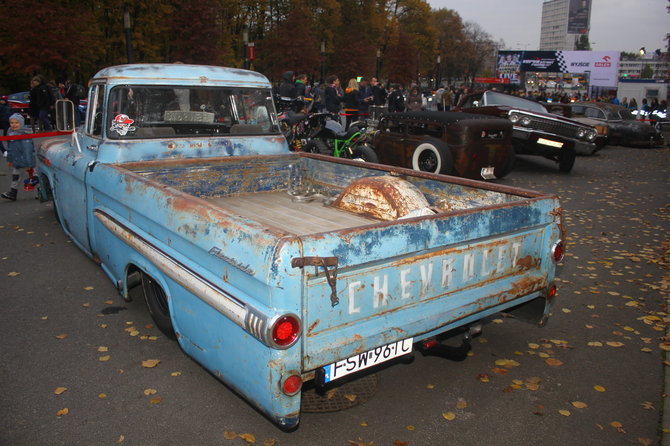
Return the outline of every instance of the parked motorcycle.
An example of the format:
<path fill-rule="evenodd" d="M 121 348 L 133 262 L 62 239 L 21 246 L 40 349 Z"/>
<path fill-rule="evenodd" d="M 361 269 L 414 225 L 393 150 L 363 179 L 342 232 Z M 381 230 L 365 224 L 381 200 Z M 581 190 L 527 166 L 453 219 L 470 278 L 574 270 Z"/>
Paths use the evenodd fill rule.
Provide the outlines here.
<path fill-rule="evenodd" d="M 373 148 L 369 143 L 369 134 L 365 127 L 359 127 L 360 123 L 352 123 L 349 129 L 345 130 L 341 124 L 327 116 L 321 129 L 304 147 L 304 151 L 323 154 L 350 159 L 357 159 L 369 162 L 378 163 L 378 158 Z"/>

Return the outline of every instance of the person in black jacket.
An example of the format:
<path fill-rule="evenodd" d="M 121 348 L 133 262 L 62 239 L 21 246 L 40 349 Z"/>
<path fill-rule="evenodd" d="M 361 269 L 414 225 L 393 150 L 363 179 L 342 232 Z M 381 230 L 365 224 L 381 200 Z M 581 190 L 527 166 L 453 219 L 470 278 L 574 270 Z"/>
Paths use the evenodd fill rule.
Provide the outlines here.
<path fill-rule="evenodd" d="M 294 81 L 295 77 L 293 71 L 286 71 L 282 76 L 282 83 L 278 89 L 278 93 L 280 97 L 295 99 L 297 96 L 297 91 L 296 86 Z"/>
<path fill-rule="evenodd" d="M 391 92 L 388 97 L 388 108 L 389 112 L 404 112 L 406 108 L 403 93 L 401 88 L 399 84 L 393 84 L 391 87 Z"/>
<path fill-rule="evenodd" d="M 52 129 L 50 119 L 51 95 L 49 88 L 40 75 L 36 75 L 31 80 L 30 100 L 29 111 L 31 117 L 40 123 L 44 131 L 51 131 Z"/>
<path fill-rule="evenodd" d="M 327 112 L 337 115 L 339 114 L 344 98 L 343 94 L 340 88 L 340 80 L 336 75 L 332 75 L 327 78 L 327 86 L 325 89 L 325 107 Z"/>

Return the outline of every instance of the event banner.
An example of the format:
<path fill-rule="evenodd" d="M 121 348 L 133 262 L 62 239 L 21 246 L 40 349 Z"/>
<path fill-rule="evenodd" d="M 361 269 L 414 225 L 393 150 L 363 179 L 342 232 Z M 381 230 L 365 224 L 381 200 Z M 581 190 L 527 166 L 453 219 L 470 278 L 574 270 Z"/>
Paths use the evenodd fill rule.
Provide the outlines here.
<path fill-rule="evenodd" d="M 568 73 L 590 73 L 590 82 L 591 86 L 613 87 L 617 86 L 617 78 L 620 53 L 615 51 L 500 51 L 498 57 L 497 77 L 502 78 L 518 79 L 520 72 L 545 72 Z"/>

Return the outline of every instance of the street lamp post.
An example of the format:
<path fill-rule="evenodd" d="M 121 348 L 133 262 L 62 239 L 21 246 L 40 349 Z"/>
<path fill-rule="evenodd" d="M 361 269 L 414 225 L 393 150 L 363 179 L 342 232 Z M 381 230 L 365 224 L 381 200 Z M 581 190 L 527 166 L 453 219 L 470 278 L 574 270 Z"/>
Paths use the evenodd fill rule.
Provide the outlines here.
<path fill-rule="evenodd" d="M 381 49 L 378 48 L 376 52 L 376 65 L 375 76 L 379 81 L 380 71 L 381 53 Z"/>
<path fill-rule="evenodd" d="M 126 40 L 126 44 L 127 60 L 129 64 L 133 63 L 133 59 L 131 37 L 131 30 L 130 17 L 129 13 L 128 4 L 124 4 L 124 9 L 123 20 Z"/>
<path fill-rule="evenodd" d="M 435 90 L 439 89 L 441 82 L 441 55 L 437 55 L 436 75 L 435 86 Z"/>
<path fill-rule="evenodd" d="M 243 33 L 242 38 L 243 36 L 244 54 L 244 69 L 249 69 L 249 56 L 248 52 L 249 36 L 248 28 L 245 26 L 243 29 Z"/>
<path fill-rule="evenodd" d="M 320 83 L 323 84 L 325 79 L 325 40 L 322 40 L 320 46 L 321 65 L 320 70 Z"/>

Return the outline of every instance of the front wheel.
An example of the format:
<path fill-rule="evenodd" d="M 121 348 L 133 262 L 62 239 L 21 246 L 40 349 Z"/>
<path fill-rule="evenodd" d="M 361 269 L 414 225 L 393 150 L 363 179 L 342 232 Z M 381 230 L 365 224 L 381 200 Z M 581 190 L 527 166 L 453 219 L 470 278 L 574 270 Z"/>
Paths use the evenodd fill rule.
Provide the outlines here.
<path fill-rule="evenodd" d="M 141 284 L 146 304 L 149 312 L 156 325 L 162 333 L 172 339 L 176 338 L 170 315 L 168 299 L 166 294 L 158 282 L 148 275 L 142 272 L 141 277 Z"/>
<path fill-rule="evenodd" d="M 567 173 L 571 171 L 574 165 L 576 157 L 576 154 L 574 150 L 564 150 L 560 152 L 558 160 L 559 164 L 559 171 Z"/>
<path fill-rule="evenodd" d="M 450 151 L 448 147 L 444 142 L 437 140 L 428 140 L 419 144 L 415 149 L 412 158 L 412 168 L 415 170 L 433 173 L 450 174 L 453 168 L 453 159 Z"/>
<path fill-rule="evenodd" d="M 359 159 L 368 162 L 375 163 L 379 163 L 379 159 L 374 150 L 370 145 L 366 143 L 362 143 L 356 147 L 353 151 L 353 159 Z"/>

